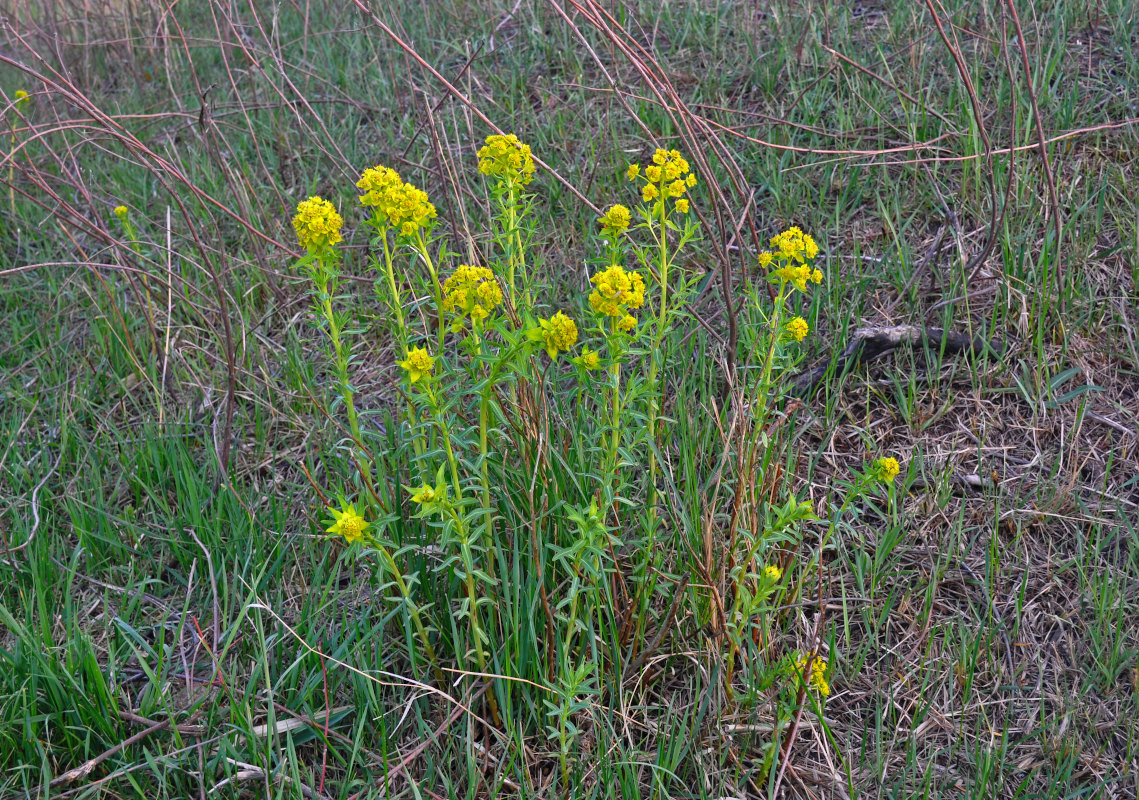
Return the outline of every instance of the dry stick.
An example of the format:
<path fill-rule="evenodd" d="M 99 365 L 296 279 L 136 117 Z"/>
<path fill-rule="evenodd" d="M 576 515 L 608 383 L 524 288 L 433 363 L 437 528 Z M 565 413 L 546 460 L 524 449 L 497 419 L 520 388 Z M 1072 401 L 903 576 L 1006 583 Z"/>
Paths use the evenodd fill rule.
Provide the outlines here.
<path fill-rule="evenodd" d="M 85 762 L 79 766 L 51 780 L 48 786 L 53 788 L 62 785 L 68 784 L 87 776 L 102 762 L 126 748 L 149 736 L 170 726 L 171 722 L 167 719 L 157 722 L 99 755 Z"/>
<path fill-rule="evenodd" d="M 61 443 L 60 451 L 54 463 L 33 490 L 31 500 L 33 519 L 33 525 L 25 541 L 15 547 L 3 549 L 0 554 L 6 555 L 20 551 L 28 547 L 35 536 L 40 524 L 38 493 L 59 466 L 63 453 L 63 447 Z"/>
<path fill-rule="evenodd" d="M 160 385 L 159 425 L 163 425 L 165 404 L 166 382 L 170 352 L 170 338 L 172 323 L 172 289 L 173 279 L 172 262 L 173 252 L 172 247 L 171 210 L 168 204 L 166 210 L 167 272 L 168 276 L 167 285 L 168 293 L 167 314 Z"/>
<path fill-rule="evenodd" d="M 891 351 L 904 344 L 917 345 L 944 346 L 946 352 L 975 354 L 991 349 L 999 354 L 1004 348 L 1000 341 L 990 342 L 983 338 L 939 328 L 908 325 L 900 325 L 892 327 L 862 328 L 856 330 L 846 348 L 835 357 L 835 371 L 840 372 L 860 361 L 872 359 Z M 830 358 L 814 366 L 794 378 L 794 390 L 806 394 L 814 389 L 830 370 Z"/>
<path fill-rule="evenodd" d="M 1060 207 L 1053 172 L 1051 166 L 1035 90 L 1033 84 L 1031 67 L 1028 58 L 1024 36 L 1017 10 L 1012 0 L 1004 0 L 1012 19 L 1017 33 L 1017 39 L 1019 46 L 1038 139 L 1039 151 L 1046 178 L 1056 235 L 1056 254 L 1055 258 L 1056 268 L 1053 272 L 1054 279 L 1058 281 L 1061 273 L 1062 263 L 1060 258 L 1063 229 Z"/>
<path fill-rule="evenodd" d="M 181 735 L 196 738 L 204 736 L 208 733 L 209 729 L 208 725 L 182 724 L 176 724 L 171 726 L 175 730 Z M 129 722 L 153 727 L 162 725 L 161 722 L 127 711 L 118 710 L 118 716 L 123 720 Z"/>
<path fill-rule="evenodd" d="M 1002 205 L 1001 216 L 1003 220 L 1012 197 L 1012 193 L 1016 178 L 1016 151 L 1009 151 L 1008 174 L 1004 199 Z M 1007 16 L 1002 5 L 1002 53 L 1011 86 L 1015 84 L 1012 66 L 1008 51 Z M 1017 123 L 1016 104 L 1014 100 L 1010 100 L 1010 146 L 1014 147 L 1017 139 Z M 969 286 L 976 277 L 983 265 L 978 261 L 967 277 L 965 285 Z"/>

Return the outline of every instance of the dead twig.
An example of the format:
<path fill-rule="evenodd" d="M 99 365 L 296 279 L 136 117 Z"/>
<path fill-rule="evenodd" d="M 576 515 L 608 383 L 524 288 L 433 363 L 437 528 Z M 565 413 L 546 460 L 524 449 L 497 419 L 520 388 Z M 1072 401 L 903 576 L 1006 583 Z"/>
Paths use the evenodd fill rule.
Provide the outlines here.
<path fill-rule="evenodd" d="M 1003 350 L 1003 343 L 945 329 L 907 325 L 889 327 L 874 327 L 857 329 L 845 349 L 833 359 L 835 373 L 840 373 L 860 362 L 871 360 L 906 344 L 941 349 L 948 354 L 974 354 L 990 351 L 1000 354 Z M 804 394 L 809 393 L 831 370 L 831 360 L 826 360 L 805 371 L 794 379 L 794 391 Z"/>
<path fill-rule="evenodd" d="M 32 528 L 24 542 L 16 546 L 2 550 L 0 554 L 6 555 L 20 551 L 28 547 L 34 538 L 40 525 L 40 520 L 38 494 L 42 488 L 58 468 L 63 454 L 62 447 L 52 466 L 32 491 L 31 502 L 33 518 Z"/>
<path fill-rule="evenodd" d="M 101 763 L 124 749 L 153 734 L 170 726 L 170 719 L 157 722 L 106 751 L 75 768 L 51 780 L 49 784 L 51 788 L 68 784 L 86 777 Z"/>

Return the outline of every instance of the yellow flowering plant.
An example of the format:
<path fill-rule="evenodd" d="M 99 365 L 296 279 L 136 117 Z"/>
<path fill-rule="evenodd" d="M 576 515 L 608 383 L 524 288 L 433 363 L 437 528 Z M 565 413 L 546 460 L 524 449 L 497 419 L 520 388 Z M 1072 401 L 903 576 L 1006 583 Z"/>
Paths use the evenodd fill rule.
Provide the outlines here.
<path fill-rule="evenodd" d="M 353 442 L 356 447 L 362 445 L 358 416 L 354 400 L 355 390 L 349 379 L 351 356 L 345 340 L 347 335 L 355 332 L 348 330 L 349 315 L 337 308 L 337 296 L 341 282 L 339 243 L 342 239 L 341 231 L 343 220 L 333 203 L 319 196 L 311 196 L 299 203 L 292 223 L 299 244 L 307 254 L 297 261 L 295 268 L 305 270 L 313 284 L 315 306 L 331 346 L 340 398 L 346 408 Z"/>
<path fill-rule="evenodd" d="M 529 234 L 527 217 L 531 209 L 531 196 L 525 193 L 535 174 L 535 164 L 530 147 L 513 134 L 496 135 L 487 136 L 484 144 L 478 151 L 478 169 L 489 181 L 495 210 L 491 218 L 497 249 L 504 254 L 505 262 L 503 274 L 511 307 L 517 310 L 519 303 L 517 282 L 521 282 L 526 308 L 533 306 L 526 260 L 526 252 Z"/>
<path fill-rule="evenodd" d="M 482 702 L 491 726 L 499 726 L 528 685 L 543 687 L 550 739 L 557 742 L 563 784 L 573 781 L 568 755 L 590 693 L 610 690 L 647 645 L 675 555 L 691 545 L 681 538 L 687 512 L 674 503 L 680 478 L 692 484 L 703 454 L 677 453 L 672 431 L 692 409 L 674 409 L 669 388 L 698 358 L 688 346 L 689 303 L 701 278 L 687 268 L 701 232 L 693 209 L 701 183 L 680 151 L 662 149 L 626 170 L 633 201 L 605 203 L 589 219 L 591 256 L 570 293 L 555 294 L 535 255 L 555 249 L 534 247 L 533 194 L 540 185 L 533 155 L 517 135 L 493 136 L 476 149 L 478 170 L 487 182 L 486 235 L 471 236 L 460 263 L 430 196 L 387 166 L 370 166 L 357 179 L 350 212 L 363 226 L 346 225 L 336 204 L 317 196 L 301 200 L 292 224 L 305 255 L 297 263 L 312 281 L 316 317 L 327 339 L 338 392 L 329 410 L 346 413 L 350 434 L 342 461 L 329 460 L 328 479 L 346 484 L 324 528 L 330 540 L 347 545 L 347 557 L 376 558 L 385 576 L 383 586 L 415 643 L 410 673 L 427 664 L 440 687 L 447 668 L 491 683 Z M 811 702 L 825 702 L 834 665 L 799 664 L 777 644 L 780 604 L 799 596 L 834 528 L 834 513 L 819 521 L 810 502 L 792 494 L 775 502 L 776 481 L 764 472 L 776 460 L 772 416 L 785 405 L 786 377 L 810 339 L 810 315 L 795 303 L 822 281 L 818 246 L 809 235 L 793 227 L 776 236 L 758 259 L 764 278 L 744 290 L 738 417 L 731 435 L 734 459 L 763 479 L 741 483 L 721 562 L 689 592 L 723 650 L 721 675 L 729 699 L 757 704 L 768 677 L 784 688 L 811 685 Z M 371 266 L 378 303 L 362 310 L 349 307 L 341 259 Z M 847 496 L 863 495 L 897 479 L 901 466 L 883 457 L 852 482 Z M 376 399 L 365 406 L 351 380 L 355 357 L 382 364 Z M 797 549 L 812 528 L 821 528 L 819 552 L 808 556 Z M 709 491 L 708 525 L 723 516 Z"/>
<path fill-rule="evenodd" d="M 428 270 L 428 291 L 434 297 L 438 311 L 437 346 L 443 343 L 442 287 L 432 252 L 433 234 L 437 213 L 426 192 L 407 182 L 394 170 L 381 164 L 364 170 L 356 184 L 363 194 L 358 195 L 359 203 L 368 215 L 366 223 L 374 232 L 372 247 L 380 250 L 378 257 L 373 258 L 372 265 L 386 280 L 386 295 L 377 281 L 376 292 L 387 301 L 396 322 L 396 331 L 401 351 L 407 351 L 409 344 L 408 323 L 404 316 L 403 281 L 397 276 L 395 263 L 403 255 L 409 255 L 412 261 L 421 261 Z M 415 270 L 407 270 L 404 275 L 415 276 Z"/>

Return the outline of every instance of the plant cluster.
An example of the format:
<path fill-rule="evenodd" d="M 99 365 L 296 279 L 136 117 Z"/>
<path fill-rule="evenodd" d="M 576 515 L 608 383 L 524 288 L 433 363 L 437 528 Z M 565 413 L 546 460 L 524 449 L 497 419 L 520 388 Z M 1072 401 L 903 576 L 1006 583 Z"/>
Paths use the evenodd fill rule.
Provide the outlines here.
<path fill-rule="evenodd" d="M 699 180 L 679 151 L 657 150 L 648 162 L 627 167 L 641 201 L 634 210 L 614 203 L 598 218 L 586 292 L 552 305 L 552 281 L 532 268 L 534 158 L 527 146 L 513 136 L 490 136 L 478 153 L 478 168 L 489 183 L 491 247 L 483 264 L 461 264 L 448 249 L 429 196 L 386 166 L 368 168 L 358 181 L 360 207 L 372 235 L 367 257 L 383 312 L 374 318 L 394 350 L 400 378 L 398 400 L 375 424 L 362 424 L 351 376 L 361 316 L 341 290 L 342 218 L 330 201 L 314 196 L 300 203 L 293 224 L 306 255 L 297 263 L 311 281 L 316 319 L 324 331 L 337 386 L 335 403 L 348 419 L 339 508 L 331 508 L 328 532 L 351 547 L 350 555 L 380 568 L 379 588 L 407 622 L 410 669 L 442 685 L 447 669 L 494 677 L 484 697 L 491 725 L 514 730 L 538 697 L 564 783 L 574 780 L 573 743 L 591 723 L 594 699 L 621 691 L 633 654 L 645 651 L 651 622 L 685 565 L 691 524 L 671 498 L 669 388 L 699 277 L 680 260 L 700 237 L 689 203 Z M 735 518 L 725 542 L 726 592 L 716 591 L 708 575 L 692 574 L 694 604 L 725 643 L 724 690 L 739 702 L 757 702 L 765 690 L 782 725 L 802 702 L 821 702 L 830 692 L 827 661 L 817 649 L 781 653 L 771 646 L 783 599 L 805 585 L 819 558 L 797 556 L 804 524 L 822 524 L 824 542 L 838 518 L 821 521 L 809 502 L 791 496 L 780 505 L 761 499 L 754 486 L 739 486 L 734 503 L 751 514 Z M 749 414 L 738 444 L 740 463 L 768 470 L 775 449 L 769 423 L 784 401 L 785 376 L 810 329 L 791 301 L 822 281 L 816 241 L 795 227 L 772 238 L 770 251 L 757 255 L 763 278 L 749 287 L 747 336 L 741 341 Z M 846 503 L 898 475 L 898 464 L 889 458 L 873 465 L 848 488 Z"/>

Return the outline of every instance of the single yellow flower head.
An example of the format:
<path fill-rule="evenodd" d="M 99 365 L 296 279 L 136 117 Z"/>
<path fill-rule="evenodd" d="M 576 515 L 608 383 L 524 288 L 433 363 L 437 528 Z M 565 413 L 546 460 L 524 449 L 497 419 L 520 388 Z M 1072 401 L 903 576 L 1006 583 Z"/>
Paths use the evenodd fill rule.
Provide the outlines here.
<path fill-rule="evenodd" d="M 687 214 L 689 210 L 689 201 L 686 199 L 678 199 L 675 203 L 675 208 L 679 213 L 683 214 Z"/>
<path fill-rule="evenodd" d="M 326 529 L 326 532 L 342 536 L 350 544 L 362 539 L 369 525 L 356 511 L 354 505 L 343 503 L 340 511 L 330 507 L 328 511 L 332 514 L 334 521 L 332 525 Z"/>
<path fill-rule="evenodd" d="M 758 258 L 758 262 L 761 268 L 766 269 L 772 264 L 774 257 L 772 253 L 764 251 L 759 253 Z"/>
<path fill-rule="evenodd" d="M 647 203 L 656 199 L 663 193 L 666 198 L 681 198 L 691 186 L 695 186 L 697 182 L 695 175 L 690 173 L 690 166 L 677 150 L 668 150 L 658 149 L 654 154 L 650 163 L 644 166 L 643 177 L 646 183 L 641 188 L 643 201 Z M 629 180 L 634 180 L 641 175 L 641 167 L 635 164 L 630 166 L 626 174 Z M 682 207 L 678 204 L 677 208 L 680 213 L 687 213 L 687 204 Z"/>
<path fill-rule="evenodd" d="M 603 216 L 599 218 L 603 234 L 607 235 L 614 239 L 629 229 L 631 217 L 629 209 L 623 205 L 619 204 L 615 204 L 609 208 Z"/>
<path fill-rule="evenodd" d="M 592 371 L 600 368 L 600 356 L 598 352 L 592 351 L 586 347 L 576 361 L 587 370 Z"/>
<path fill-rule="evenodd" d="M 782 576 L 782 571 L 778 566 L 772 565 L 767 565 L 763 571 L 763 577 L 774 583 L 779 581 Z"/>
<path fill-rule="evenodd" d="M 874 464 L 875 473 L 878 480 L 884 483 L 892 483 L 900 473 L 900 466 L 898 461 L 891 457 L 877 459 Z"/>
<path fill-rule="evenodd" d="M 637 322 L 636 318 L 631 315 L 626 315 L 620 319 L 617 324 L 617 328 L 621 331 L 627 333 L 633 330 L 636 326 Z"/>
<path fill-rule="evenodd" d="M 27 91 L 21 90 L 17 90 L 14 94 L 14 106 L 18 109 L 23 108 L 31 102 L 31 98 Z"/>
<path fill-rule="evenodd" d="M 771 245 L 783 259 L 800 263 L 813 260 L 817 255 L 819 250 L 817 245 L 811 236 L 806 234 L 797 227 L 792 227 L 774 237 L 771 241 Z"/>
<path fill-rule="evenodd" d="M 434 488 L 426 484 L 413 492 L 410 499 L 414 502 L 420 504 L 432 502 L 436 499 L 436 493 Z"/>
<path fill-rule="evenodd" d="M 384 166 L 377 166 L 365 170 L 356 186 L 365 192 L 359 198 L 362 205 L 373 210 L 374 219 L 380 225 L 394 228 L 402 235 L 411 236 L 421 229 L 428 227 L 437 216 L 437 211 L 425 192 L 412 184 L 404 182 L 396 171 Z"/>
<path fill-rule="evenodd" d="M 823 273 L 817 268 L 812 271 L 810 276 L 810 280 L 816 284 L 820 284 L 823 278 Z"/>
<path fill-rule="evenodd" d="M 114 208 L 113 212 L 119 219 L 124 221 L 127 219 L 129 212 L 126 206 L 120 205 Z"/>
<path fill-rule="evenodd" d="M 524 186 L 531 182 L 535 167 L 530 147 L 522 143 L 514 133 L 506 135 L 494 135 L 487 137 L 485 145 L 478 151 L 479 171 L 488 176 L 495 176 L 507 183 L 515 183 Z"/>
<path fill-rule="evenodd" d="M 551 359 L 556 359 L 559 352 L 568 350 L 577 342 L 578 333 L 575 322 L 560 311 L 551 317 L 539 321 L 542 333 L 542 339 L 546 351 Z"/>
<path fill-rule="evenodd" d="M 502 292 L 493 272 L 488 268 L 465 265 L 461 265 L 443 284 L 443 311 L 457 314 L 460 318 L 468 316 L 476 322 L 487 318 L 496 306 L 502 303 L 503 297 Z"/>
<path fill-rule="evenodd" d="M 812 660 L 808 655 L 803 655 L 796 661 L 796 669 L 800 676 L 807 682 L 809 687 L 815 689 L 821 696 L 826 697 L 830 695 L 830 687 L 826 680 L 827 661 L 817 656 Z M 809 677 L 804 674 L 809 660 L 811 665 Z"/>
<path fill-rule="evenodd" d="M 310 251 L 331 247 L 341 241 L 340 231 L 343 221 L 332 203 L 316 195 L 298 204 L 297 213 L 292 222 L 301 246 Z"/>
<path fill-rule="evenodd" d="M 426 349 L 418 347 L 409 351 L 406 359 L 397 364 L 408 373 L 409 380 L 414 384 L 425 377 L 430 380 L 434 364 L 434 358 L 430 356 Z"/>
<path fill-rule="evenodd" d="M 809 331 L 809 327 L 807 323 L 803 318 L 797 316 L 788 322 L 786 329 L 788 334 L 797 341 L 801 341 L 805 338 Z"/>

